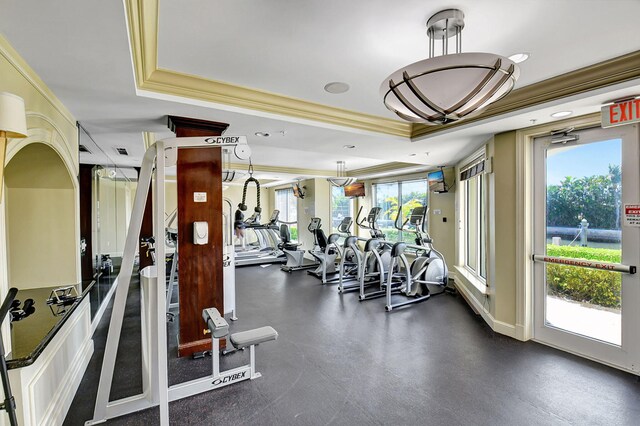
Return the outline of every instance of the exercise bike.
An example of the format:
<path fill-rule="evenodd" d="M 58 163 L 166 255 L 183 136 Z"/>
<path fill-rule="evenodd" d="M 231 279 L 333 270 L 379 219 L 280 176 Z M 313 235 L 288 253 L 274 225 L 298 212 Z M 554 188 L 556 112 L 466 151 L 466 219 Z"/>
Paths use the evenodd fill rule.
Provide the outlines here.
<path fill-rule="evenodd" d="M 304 257 L 305 251 L 298 248 L 303 244 L 298 244 L 292 243 L 287 223 L 281 223 L 280 228 L 280 237 L 282 242 L 279 247 L 285 255 L 287 259 L 286 265 L 281 266 L 282 271 L 290 273 L 294 271 L 306 269 L 315 268 L 320 264 L 318 261 L 306 262 Z M 319 239 L 324 238 L 324 233 L 319 237 L 319 233 L 321 225 L 321 218 L 312 218 L 310 223 L 307 228 L 314 236 L 314 248 L 308 252 L 312 255 L 320 250 Z"/>
<path fill-rule="evenodd" d="M 310 252 L 318 261 L 320 266 L 314 271 L 307 272 L 321 279 L 323 284 L 338 282 L 340 277 L 327 278 L 327 275 L 334 275 L 339 272 L 336 268 L 336 256 L 344 257 L 347 252 L 342 250 L 337 241 L 342 237 L 347 237 L 351 236 L 350 228 L 353 222 L 352 218 L 348 216 L 341 221 L 338 227 L 338 232 L 330 234 L 328 238 L 324 239 L 324 233 L 320 228 L 318 231 L 317 241 L 318 241 L 321 252 Z"/>

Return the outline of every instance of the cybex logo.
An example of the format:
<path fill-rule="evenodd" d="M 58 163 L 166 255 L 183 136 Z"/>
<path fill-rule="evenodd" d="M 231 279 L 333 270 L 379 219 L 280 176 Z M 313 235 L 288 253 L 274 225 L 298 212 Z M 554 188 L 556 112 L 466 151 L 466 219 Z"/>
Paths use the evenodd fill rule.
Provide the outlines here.
<path fill-rule="evenodd" d="M 247 371 L 242 371 L 244 372 L 232 374 L 228 376 L 221 378 L 217 379 L 211 383 L 215 386 L 222 384 L 228 383 L 243 379 L 245 378 Z"/>
<path fill-rule="evenodd" d="M 205 139 L 205 143 L 215 145 L 236 144 L 240 143 L 240 137 L 236 136 L 221 136 L 219 137 L 210 137 Z"/>

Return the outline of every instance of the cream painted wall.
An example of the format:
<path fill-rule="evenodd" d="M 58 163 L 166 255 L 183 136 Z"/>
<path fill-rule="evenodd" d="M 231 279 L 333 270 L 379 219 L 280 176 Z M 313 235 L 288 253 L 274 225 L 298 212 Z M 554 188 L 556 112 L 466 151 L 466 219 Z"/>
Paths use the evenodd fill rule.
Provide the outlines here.
<path fill-rule="evenodd" d="M 327 236 L 331 233 L 331 185 L 325 178 L 314 178 L 315 196 L 315 215 L 321 219 L 322 227 L 323 230 Z"/>
<path fill-rule="evenodd" d="M 0 37 L 0 91 L 6 91 L 24 98 L 27 114 L 28 138 L 9 140 L 5 162 L 9 163 L 19 151 L 33 143 L 45 143 L 57 153 L 68 172 L 69 176 L 74 177 L 78 174 L 78 149 L 76 120 L 4 38 Z M 55 227 L 65 230 L 64 248 L 68 248 L 65 241 L 73 241 L 71 250 L 58 250 L 60 242 L 54 237 L 41 237 L 40 241 L 51 245 L 42 244 L 42 249 L 50 253 L 53 258 L 63 253 L 59 261 L 48 265 L 47 276 L 59 278 L 54 285 L 76 283 L 80 281 L 79 218 L 79 200 L 77 179 L 71 179 L 72 187 L 64 192 L 63 199 L 67 198 L 69 205 L 60 210 L 47 209 L 56 220 Z M 4 212 L 11 214 L 0 224 L 6 237 L 0 255 L 0 297 L 5 296 L 8 286 L 9 265 L 6 252 L 12 253 L 12 262 L 16 265 L 23 265 L 29 262 L 25 257 L 26 253 L 18 241 L 17 250 L 7 244 L 13 234 L 15 240 L 25 241 L 23 237 L 17 238 L 15 231 L 21 227 L 6 224 L 15 217 L 18 221 L 30 213 L 18 211 L 22 207 L 26 208 L 28 202 L 36 202 L 30 195 L 24 200 L 19 196 L 9 212 Z M 12 276 L 25 284 L 40 281 L 43 268 L 36 262 L 32 262 L 30 269 L 31 276 L 25 275 L 19 270 Z M 51 199 L 53 206 L 60 201 Z M 37 238 L 33 238 L 32 245 L 36 244 Z M 42 193 L 41 197 L 52 198 Z M 31 226 L 39 227 L 40 223 Z"/>
<path fill-rule="evenodd" d="M 516 254 L 517 242 L 515 238 L 516 228 L 516 133 L 512 131 L 496 135 L 486 143 L 486 152 L 492 163 L 492 172 L 485 175 L 487 180 L 487 194 L 486 205 L 489 221 L 487 229 L 487 292 L 482 292 L 459 270 L 463 268 L 462 245 L 455 247 L 458 254 L 456 261 L 458 265 L 457 282 L 470 297 L 470 301 L 496 331 L 515 336 L 516 308 Z M 458 235 L 458 242 L 462 239 L 464 235 Z M 461 204 L 462 193 L 457 200 Z M 456 216 L 461 220 L 461 211 Z"/>
<path fill-rule="evenodd" d="M 491 304 L 495 311 L 494 316 L 496 320 L 515 325 L 516 319 L 515 309 L 516 303 L 516 246 L 517 242 L 515 238 L 516 232 L 516 138 L 515 131 L 499 134 L 494 137 L 494 157 L 493 164 L 495 207 L 495 232 L 494 236 L 495 246 L 495 253 L 492 253 L 495 261 L 495 279 L 493 300 Z"/>
<path fill-rule="evenodd" d="M 314 249 L 314 239 L 313 234 L 308 231 L 308 227 L 311 221 L 311 218 L 316 216 L 316 196 L 315 179 L 300 181 L 300 187 L 305 186 L 305 199 L 298 199 L 297 209 L 298 227 L 298 243 L 303 245 L 299 249 L 308 250 Z"/>
<path fill-rule="evenodd" d="M 165 214 L 170 215 L 177 207 L 177 182 L 174 180 L 165 180 Z M 177 216 L 173 226 L 176 227 L 177 225 Z"/>
<path fill-rule="evenodd" d="M 9 278 L 10 285 L 20 289 L 69 285 L 77 282 L 74 265 L 71 261 L 76 249 L 76 242 L 73 238 L 74 232 L 74 222 L 67 219 L 74 216 L 74 189 L 7 188 L 6 220 L 8 225 L 7 239 L 10 249 L 8 250 Z"/>
<path fill-rule="evenodd" d="M 261 195 L 260 199 L 262 211 L 261 216 L 261 221 L 266 223 L 274 208 L 274 204 L 271 199 L 270 194 L 270 190 L 267 188 L 261 188 Z M 223 197 L 228 198 L 231 202 L 234 213 L 242 199 L 242 193 L 243 187 L 238 185 L 229 185 L 223 192 Z M 251 182 L 248 186 L 246 200 L 247 209 L 244 213 L 246 218 L 253 214 L 256 203 L 256 186 Z M 225 212 L 228 207 L 224 206 Z"/>
<path fill-rule="evenodd" d="M 133 203 L 133 197 L 135 193 L 136 184 L 128 181 L 100 178 L 99 183 L 100 220 L 99 233 L 99 252 L 102 254 L 107 254 L 118 257 L 122 256 L 131 210 Z"/>
<path fill-rule="evenodd" d="M 430 192 L 428 198 L 429 209 L 428 226 L 429 233 L 433 240 L 434 248 L 443 255 L 451 272 L 455 263 L 455 252 L 456 248 L 455 235 L 456 218 L 455 217 L 455 204 L 456 200 L 455 169 L 453 168 L 444 169 L 445 181 L 450 191 L 446 193 L 436 193 Z M 440 210 L 441 214 L 436 214 L 436 210 Z"/>

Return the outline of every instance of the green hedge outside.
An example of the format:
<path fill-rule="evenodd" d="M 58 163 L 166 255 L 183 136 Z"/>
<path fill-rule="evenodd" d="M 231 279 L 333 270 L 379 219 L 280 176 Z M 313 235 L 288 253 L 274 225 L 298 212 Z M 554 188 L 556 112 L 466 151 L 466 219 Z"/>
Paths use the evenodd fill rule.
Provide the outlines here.
<path fill-rule="evenodd" d="M 564 265 L 546 264 L 546 277 L 549 294 L 560 296 L 574 301 L 583 302 L 611 308 L 620 308 L 621 281 L 622 277 L 620 273 Z M 547 255 L 592 260 L 615 263 L 620 263 L 622 253 L 618 250 L 584 247 L 547 245 Z"/>
<path fill-rule="evenodd" d="M 549 244 L 547 247 L 547 255 L 553 256 L 584 259 L 591 260 L 596 260 L 604 262 L 616 263 L 620 263 L 621 259 L 621 250 L 597 248 L 574 246 L 558 246 Z"/>

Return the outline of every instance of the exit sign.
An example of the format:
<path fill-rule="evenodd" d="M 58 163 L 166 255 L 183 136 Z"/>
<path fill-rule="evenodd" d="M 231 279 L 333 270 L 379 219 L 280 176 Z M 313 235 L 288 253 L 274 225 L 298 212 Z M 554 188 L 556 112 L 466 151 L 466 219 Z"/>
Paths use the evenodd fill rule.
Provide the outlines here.
<path fill-rule="evenodd" d="M 602 127 L 605 128 L 640 122 L 640 99 L 632 99 L 602 107 L 601 114 Z"/>

